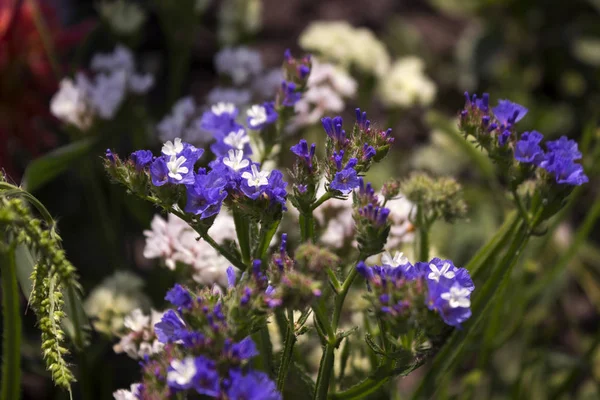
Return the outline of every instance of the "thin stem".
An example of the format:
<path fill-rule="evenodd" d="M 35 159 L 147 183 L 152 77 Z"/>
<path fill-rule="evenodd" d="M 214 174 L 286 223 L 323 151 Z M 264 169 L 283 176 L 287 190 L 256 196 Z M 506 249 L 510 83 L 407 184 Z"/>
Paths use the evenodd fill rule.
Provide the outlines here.
<path fill-rule="evenodd" d="M 203 239 L 222 255 L 230 262 L 236 267 L 242 271 L 246 270 L 246 265 L 235 255 L 231 252 L 222 246 L 217 243 L 207 232 L 201 229 L 195 229 L 202 239 Z"/>
<path fill-rule="evenodd" d="M 525 208 L 516 190 L 517 189 L 512 189 L 511 192 L 515 203 L 522 217 L 528 226 L 530 222 L 529 219 L 529 214 L 528 212 Z"/>
<path fill-rule="evenodd" d="M 1 394 L 0 395 L 2 400 L 19 400 L 21 393 L 20 389 L 21 385 L 21 319 L 19 307 L 19 291 L 17 281 L 15 259 L 15 246 L 11 245 L 0 250 L 1 286 L 2 290 L 3 318 L 2 384 Z"/>
<path fill-rule="evenodd" d="M 257 246 L 255 250 L 255 259 L 263 260 L 266 256 L 267 251 L 273 237 L 274 236 L 281 221 L 281 218 L 274 221 L 264 222 L 261 223 L 260 236 Z"/>
<path fill-rule="evenodd" d="M 429 260 L 429 224 L 425 220 L 424 213 L 420 205 L 417 210 L 417 219 L 419 236 L 418 245 L 418 260 L 425 262 Z"/>
<path fill-rule="evenodd" d="M 288 308 L 288 321 L 286 335 L 283 352 L 280 367 L 278 372 L 277 381 L 277 387 L 278 391 L 282 392 L 284 387 L 289 367 L 291 363 L 293 356 L 293 349 L 296 339 L 294 328 L 294 317 L 292 308 Z"/>

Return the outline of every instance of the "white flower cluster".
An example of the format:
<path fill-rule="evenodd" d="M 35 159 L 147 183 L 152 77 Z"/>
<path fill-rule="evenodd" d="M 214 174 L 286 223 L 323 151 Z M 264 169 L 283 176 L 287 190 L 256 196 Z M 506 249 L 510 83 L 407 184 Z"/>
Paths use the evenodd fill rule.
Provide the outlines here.
<path fill-rule="evenodd" d="M 51 100 L 50 109 L 53 115 L 65 123 L 73 125 L 82 130 L 87 130 L 97 118 L 108 120 L 113 119 L 128 93 L 139 95 L 147 93 L 154 84 L 154 77 L 150 74 L 136 74 L 133 54 L 124 46 L 118 45 L 112 53 L 101 53 L 94 56 L 91 63 L 91 69 L 96 74 L 91 78 L 80 72 L 76 74 L 75 79 L 65 78 L 61 81 L 59 90 Z"/>
<path fill-rule="evenodd" d="M 124 0 L 112 1 L 114 2 L 104 1 L 98 7 L 99 13 L 109 26 L 116 34 L 125 35 L 130 35 L 137 32 L 146 19 L 146 15 L 141 7 L 136 3 Z"/>
<path fill-rule="evenodd" d="M 198 240 L 198 234 L 184 221 L 174 215 L 169 214 L 167 221 L 156 214 L 151 223 L 151 230 L 143 231 L 146 238 L 146 243 L 143 254 L 147 258 L 161 258 L 169 269 L 174 270 L 178 262 L 188 265 L 192 268 L 193 272 L 192 278 L 197 282 L 204 285 L 218 284 L 225 288 L 227 284 L 226 270 L 230 265 L 228 260 L 221 255 L 204 240 Z M 209 231 L 210 236 L 218 243 L 222 244 L 227 240 L 235 240 L 236 236 L 233 218 L 225 210 L 221 210 Z"/>
<path fill-rule="evenodd" d="M 409 107 L 415 105 L 427 106 L 431 104 L 435 98 L 437 89 L 435 83 L 424 74 L 424 70 L 425 66 L 423 60 L 415 56 L 408 56 L 395 61 L 385 78 L 381 79 L 379 87 L 380 99 L 384 106 L 391 108 L 398 108 Z"/>
<path fill-rule="evenodd" d="M 201 114 L 199 109 L 193 98 L 188 96 L 179 100 L 173 105 L 171 113 L 165 116 L 156 127 L 160 140 L 164 142 L 176 139 L 181 137 L 184 141 L 198 145 L 204 144 L 212 139 L 211 135 L 200 127 L 201 119 Z"/>
<path fill-rule="evenodd" d="M 322 233 L 320 239 L 322 243 L 332 248 L 339 249 L 349 243 L 348 241 L 354 237 L 355 231 L 355 224 L 353 218 L 353 202 L 351 196 L 346 200 L 332 198 L 314 210 L 314 215 L 319 224 L 322 228 Z M 400 195 L 396 198 L 390 200 L 386 203 L 385 207 L 389 209 L 390 213 L 388 218 L 391 223 L 390 233 L 384 249 L 390 250 L 394 249 L 405 243 L 411 243 L 414 239 L 413 226 L 410 220 L 410 216 L 413 206 L 413 204 Z M 321 185 L 317 193 L 317 199 L 324 193 L 324 185 Z M 351 244 L 356 247 L 356 242 Z"/>
<path fill-rule="evenodd" d="M 296 103 L 295 108 L 296 114 L 291 124 L 291 129 L 293 130 L 300 127 L 317 123 L 325 114 L 333 112 L 339 113 L 345 109 L 344 98 L 352 98 L 356 94 L 357 84 L 355 80 L 343 70 L 330 63 L 322 63 L 313 57 L 311 71 L 307 84 L 307 89 L 300 100 Z"/>
<path fill-rule="evenodd" d="M 390 62 L 390 57 L 383 43 L 379 41 L 372 31 L 365 28 L 356 28 L 345 22 L 340 21 L 332 22 L 319 21 L 313 23 L 300 35 L 299 42 L 301 46 L 308 51 L 317 52 L 322 58 L 330 60 L 347 68 L 353 67 L 365 73 L 380 77 L 387 72 Z"/>
<path fill-rule="evenodd" d="M 93 289 L 84 303 L 84 309 L 87 315 L 92 319 L 92 323 L 96 331 L 103 333 L 110 336 L 119 336 L 123 331 L 125 326 L 124 321 L 125 316 L 132 312 L 134 309 L 147 306 L 150 302 L 148 298 L 143 294 L 142 289 L 144 283 L 142 279 L 133 273 L 125 271 L 117 271 L 115 274 L 103 280 L 97 287 Z"/>
<path fill-rule="evenodd" d="M 130 386 L 130 390 L 122 389 L 120 389 L 114 392 L 113 395 L 114 400 L 138 400 L 139 398 L 141 384 L 137 383 L 135 383 Z"/>
<path fill-rule="evenodd" d="M 222 0 L 219 8 L 218 19 L 219 19 L 217 36 L 222 44 L 228 44 L 239 43 L 241 38 L 246 35 L 256 33 L 260 28 L 262 24 L 262 0 Z"/>
<path fill-rule="evenodd" d="M 143 359 L 146 355 L 150 356 L 163 350 L 164 344 L 159 342 L 154 331 L 154 325 L 162 319 L 163 313 L 154 310 L 148 315 L 144 314 L 142 310 L 138 308 L 132 311 L 124 320 L 124 325 L 128 332 L 122 336 L 120 342 L 113 346 L 114 353 L 125 353 L 130 357 L 134 359 Z"/>

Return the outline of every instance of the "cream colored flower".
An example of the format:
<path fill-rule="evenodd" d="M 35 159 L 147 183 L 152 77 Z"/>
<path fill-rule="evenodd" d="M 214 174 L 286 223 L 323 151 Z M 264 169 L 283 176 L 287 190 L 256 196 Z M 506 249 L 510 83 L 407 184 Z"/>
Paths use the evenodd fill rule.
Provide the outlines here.
<path fill-rule="evenodd" d="M 380 99 L 384 106 L 391 108 L 404 108 L 416 105 L 427 106 L 431 104 L 435 98 L 437 89 L 435 83 L 424 74 L 425 64 L 420 58 L 414 56 L 410 56 L 396 60 L 386 76 L 380 80 L 379 89 Z"/>

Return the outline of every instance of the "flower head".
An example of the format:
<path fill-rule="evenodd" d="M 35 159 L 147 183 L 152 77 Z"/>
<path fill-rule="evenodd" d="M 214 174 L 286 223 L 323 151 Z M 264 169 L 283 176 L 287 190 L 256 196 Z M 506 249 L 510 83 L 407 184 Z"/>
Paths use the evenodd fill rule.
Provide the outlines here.
<path fill-rule="evenodd" d="M 241 150 L 228 150 L 228 157 L 224 157 L 222 161 L 226 166 L 237 172 L 238 171 L 247 168 L 251 162 L 247 159 L 244 159 L 244 152 Z"/>
<path fill-rule="evenodd" d="M 521 139 L 516 143 L 514 155 L 515 159 L 523 163 L 532 163 L 535 165 L 539 165 L 544 158 L 544 153 L 539 144 L 543 140 L 543 135 L 535 130 L 530 132 L 526 132 L 521 135 Z"/>
<path fill-rule="evenodd" d="M 268 180 L 269 172 L 261 171 L 258 170 L 256 165 L 254 163 L 251 167 L 251 172 L 244 172 L 241 177 L 246 180 L 249 187 L 260 187 L 266 185 L 270 182 Z"/>
<path fill-rule="evenodd" d="M 247 121 L 249 129 L 259 130 L 264 128 L 264 127 L 273 123 L 277 120 L 278 116 L 272 103 L 267 102 L 262 105 L 253 105 L 247 112 Z"/>
<path fill-rule="evenodd" d="M 506 127 L 510 127 L 511 126 L 522 119 L 527 113 L 528 109 L 520 105 L 509 100 L 499 100 L 498 105 L 492 109 L 493 114 L 498 120 L 502 124 Z"/>

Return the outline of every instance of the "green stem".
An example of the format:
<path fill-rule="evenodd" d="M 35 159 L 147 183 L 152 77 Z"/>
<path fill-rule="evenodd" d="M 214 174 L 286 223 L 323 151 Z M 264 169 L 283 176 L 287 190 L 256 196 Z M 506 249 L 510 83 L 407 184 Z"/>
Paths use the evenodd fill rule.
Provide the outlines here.
<path fill-rule="evenodd" d="M 288 312 L 288 320 L 287 329 L 283 352 L 280 367 L 278 372 L 277 381 L 277 387 L 278 391 L 283 392 L 283 390 L 289 367 L 291 363 L 293 354 L 293 348 L 296 341 L 295 331 L 294 326 L 294 322 L 293 309 L 289 307 Z"/>
<path fill-rule="evenodd" d="M 235 225 L 238 241 L 240 248 L 243 263 L 249 266 L 251 259 L 251 249 L 250 228 L 249 219 L 243 216 L 237 208 L 233 212 L 233 217 Z"/>
<path fill-rule="evenodd" d="M 314 218 L 312 212 L 301 214 L 299 220 L 300 224 L 301 238 L 303 242 L 312 241 L 314 234 Z"/>
<path fill-rule="evenodd" d="M 347 400 L 352 399 L 363 399 L 378 390 L 381 386 L 387 382 L 390 378 L 388 375 L 386 378 L 380 379 L 372 377 L 368 377 L 363 381 L 356 385 L 348 389 L 341 392 L 331 394 L 329 397 L 330 400 L 336 399 L 343 399 Z"/>
<path fill-rule="evenodd" d="M 260 236 L 258 244 L 255 250 L 255 259 L 263 260 L 265 257 L 270 243 L 277 230 L 278 227 L 282 219 L 278 219 L 274 221 L 265 222 L 261 222 Z"/>
<path fill-rule="evenodd" d="M 329 384 L 331 377 L 334 364 L 334 345 L 327 343 L 321 359 L 319 370 L 319 373 L 316 384 L 315 393 L 315 400 L 323 400 L 327 399 L 327 395 L 329 390 Z"/>
<path fill-rule="evenodd" d="M 429 226 L 425 220 L 423 211 L 421 206 L 419 206 L 417 212 L 417 220 L 419 237 L 418 240 L 418 260 L 425 262 L 429 260 Z"/>
<path fill-rule="evenodd" d="M 312 210 L 314 210 L 317 208 L 326 201 L 333 197 L 334 197 L 333 193 L 328 191 L 329 192 L 324 193 L 312 206 Z"/>
<path fill-rule="evenodd" d="M 208 233 L 201 229 L 195 229 L 202 239 L 203 239 L 222 255 L 236 267 L 242 271 L 246 270 L 246 265 L 234 254 L 222 246 L 217 243 Z"/>
<path fill-rule="evenodd" d="M 1 400 L 19 400 L 21 393 L 21 320 L 19 302 L 19 291 L 17 281 L 15 259 L 15 246 L 11 245 L 0 250 L 1 286 L 2 290 L 3 318 L 2 384 L 1 395 Z"/>
<path fill-rule="evenodd" d="M 528 212 L 525 208 L 516 190 L 517 189 L 512 189 L 511 192 L 515 203 L 521 215 L 525 222 L 529 225 L 529 216 Z"/>
<path fill-rule="evenodd" d="M 268 373 L 269 376 L 271 376 L 274 370 L 272 360 L 272 346 L 268 329 L 266 323 L 260 330 L 252 335 L 254 340 L 257 344 L 259 351 L 260 357 L 257 357 L 256 359 L 258 363 L 258 368 Z"/>

